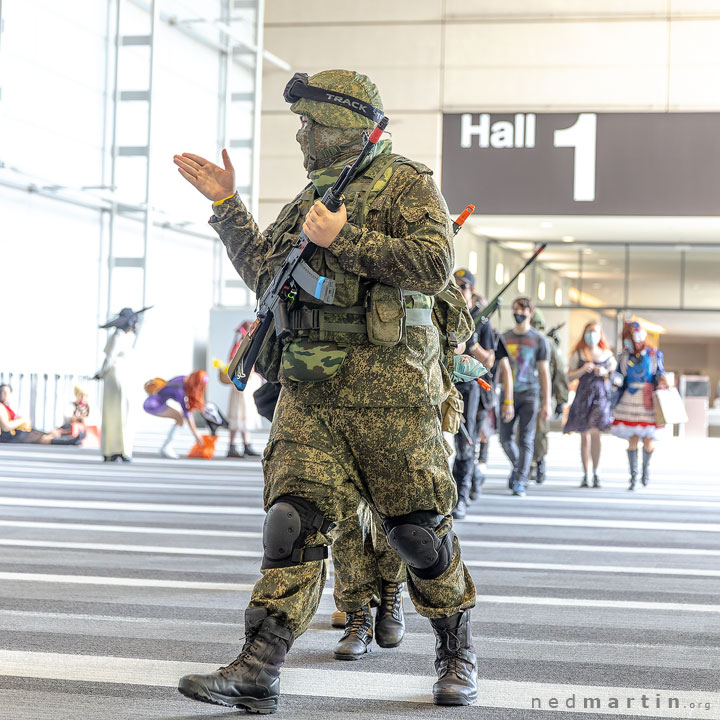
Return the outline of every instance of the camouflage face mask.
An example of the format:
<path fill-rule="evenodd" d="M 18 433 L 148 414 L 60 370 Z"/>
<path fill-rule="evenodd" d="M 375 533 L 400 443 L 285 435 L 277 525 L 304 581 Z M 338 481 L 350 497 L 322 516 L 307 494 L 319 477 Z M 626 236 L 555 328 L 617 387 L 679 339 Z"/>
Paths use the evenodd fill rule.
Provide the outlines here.
<path fill-rule="evenodd" d="M 303 154 L 303 166 L 309 173 L 346 160 L 359 153 L 363 143 L 361 130 L 351 129 L 332 128 L 317 123 L 310 118 L 306 118 L 305 125 L 298 130 L 296 138 Z"/>

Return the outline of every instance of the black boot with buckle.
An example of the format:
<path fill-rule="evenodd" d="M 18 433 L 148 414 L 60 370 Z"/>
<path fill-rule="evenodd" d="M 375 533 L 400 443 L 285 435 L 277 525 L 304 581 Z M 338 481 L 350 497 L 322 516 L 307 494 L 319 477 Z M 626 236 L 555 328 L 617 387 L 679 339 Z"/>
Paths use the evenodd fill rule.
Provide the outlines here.
<path fill-rule="evenodd" d="M 279 695 L 279 673 L 294 639 L 292 631 L 280 624 L 275 617 L 267 616 L 266 608 L 248 608 L 245 613 L 245 624 L 246 632 L 245 643 L 239 656 L 227 666 L 207 675 L 188 675 L 181 678 L 178 687 L 179 692 L 187 697 L 204 702 L 236 708 L 244 708 L 248 713 L 267 714 L 273 713 L 277 710 Z"/>
<path fill-rule="evenodd" d="M 369 606 L 365 605 L 359 611 L 347 613 L 344 634 L 334 649 L 334 658 L 341 660 L 356 660 L 369 651 L 368 646 L 373 639 L 372 618 Z"/>
<path fill-rule="evenodd" d="M 382 586 L 382 595 L 380 604 L 376 611 L 374 629 L 375 641 L 381 648 L 393 648 L 399 646 L 404 636 L 405 628 L 402 596 L 403 584 L 383 581 Z"/>
<path fill-rule="evenodd" d="M 433 687 L 434 704 L 439 705 L 468 705 L 474 703 L 477 697 L 477 668 L 470 624 L 470 610 L 445 618 L 430 620 L 436 637 L 436 655 L 435 666 L 438 678 Z"/>

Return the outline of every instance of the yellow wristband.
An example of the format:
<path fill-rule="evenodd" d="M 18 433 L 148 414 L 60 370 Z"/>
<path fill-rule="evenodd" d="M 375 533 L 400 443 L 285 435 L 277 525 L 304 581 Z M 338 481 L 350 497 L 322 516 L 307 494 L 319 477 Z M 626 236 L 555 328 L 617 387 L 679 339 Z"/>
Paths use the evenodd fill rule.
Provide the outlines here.
<path fill-rule="evenodd" d="M 219 200 L 213 202 L 213 206 L 217 206 L 234 197 L 236 193 L 234 191 L 233 194 L 223 199 Z"/>
<path fill-rule="evenodd" d="M 512 400 L 508 400 L 506 399 L 503 401 L 505 405 L 514 405 L 514 401 Z"/>

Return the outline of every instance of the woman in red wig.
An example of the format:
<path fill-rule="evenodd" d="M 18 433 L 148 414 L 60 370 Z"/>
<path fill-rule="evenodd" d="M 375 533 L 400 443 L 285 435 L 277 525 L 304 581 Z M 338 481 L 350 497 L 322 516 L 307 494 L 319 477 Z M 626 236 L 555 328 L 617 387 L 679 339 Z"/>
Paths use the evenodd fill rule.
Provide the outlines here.
<path fill-rule="evenodd" d="M 172 442 L 175 431 L 187 420 L 190 429 L 194 436 L 197 443 L 201 445 L 202 441 L 191 413 L 195 410 L 202 411 L 205 406 L 204 395 L 208 380 L 207 373 L 203 370 L 197 370 L 186 376 L 176 376 L 166 383 L 155 381 L 157 389 L 146 399 L 143 406 L 146 412 L 161 417 L 172 418 L 174 422 L 160 450 L 162 457 L 177 459 L 178 455 L 172 446 Z M 168 400 L 173 400 L 181 407 L 180 411 L 168 405 Z"/>

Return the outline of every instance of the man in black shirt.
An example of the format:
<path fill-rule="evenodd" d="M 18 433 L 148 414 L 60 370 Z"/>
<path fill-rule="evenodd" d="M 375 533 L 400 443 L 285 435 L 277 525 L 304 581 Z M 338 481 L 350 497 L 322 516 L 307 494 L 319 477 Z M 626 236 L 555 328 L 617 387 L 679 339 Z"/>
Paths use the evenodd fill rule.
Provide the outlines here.
<path fill-rule="evenodd" d="M 465 517 L 470 496 L 474 470 L 475 446 L 478 436 L 477 419 L 482 390 L 476 380 L 455 384 L 464 400 L 464 421 L 471 443 L 461 431 L 455 437 L 456 454 L 453 469 L 453 475 L 457 485 L 458 495 L 457 504 L 451 515 L 457 520 Z M 466 343 L 465 353 L 475 358 L 488 368 L 493 366 L 495 359 L 495 338 L 489 323 L 480 323 L 477 329 Z M 475 320 L 483 308 L 473 302 L 473 293 L 475 286 L 475 277 L 469 270 L 462 268 L 455 272 L 455 280 L 465 299 L 472 316 Z"/>

